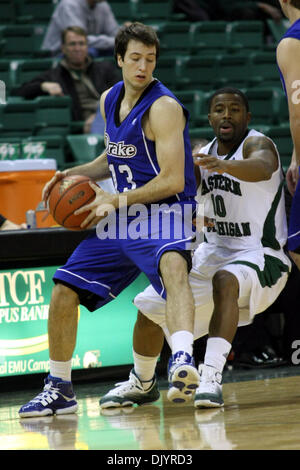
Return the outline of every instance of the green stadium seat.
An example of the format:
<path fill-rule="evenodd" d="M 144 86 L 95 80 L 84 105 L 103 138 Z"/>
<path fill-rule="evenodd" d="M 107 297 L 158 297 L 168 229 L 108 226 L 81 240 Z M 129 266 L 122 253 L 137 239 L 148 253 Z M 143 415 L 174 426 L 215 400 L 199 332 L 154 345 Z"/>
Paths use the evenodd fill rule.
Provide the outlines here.
<path fill-rule="evenodd" d="M 6 96 L 8 96 L 14 83 L 13 82 L 13 74 L 11 66 L 11 61 L 7 59 L 0 59 L 0 80 L 4 82 L 6 90 Z"/>
<path fill-rule="evenodd" d="M 216 88 L 220 88 L 224 86 L 231 86 L 239 88 L 247 87 L 249 83 L 249 72 L 248 55 L 241 54 L 237 55 L 233 55 L 225 54 L 226 55 L 221 55 L 216 58 L 216 75 L 213 81 L 213 86 Z"/>
<path fill-rule="evenodd" d="M 252 114 L 252 118 L 251 121 L 252 125 L 262 124 L 263 125 L 273 125 L 278 124 L 280 119 L 279 112 L 282 93 L 280 89 L 274 88 L 249 88 L 246 90 L 244 90 L 249 102 L 250 110 Z"/>
<path fill-rule="evenodd" d="M 78 164 L 85 163 L 91 161 L 102 153 L 105 148 L 104 139 L 103 135 L 93 134 L 84 134 L 82 135 L 70 135 L 66 136 L 66 140 L 68 144 L 72 154 L 74 161 Z"/>
<path fill-rule="evenodd" d="M 22 18 L 26 17 L 27 21 L 38 24 L 48 24 L 52 14 L 58 2 L 57 0 L 17 0 L 17 12 L 18 18 Z"/>
<path fill-rule="evenodd" d="M 16 5 L 14 1 L 10 0 L 0 0 L 0 24 L 6 25 L 9 24 L 14 24 L 16 21 L 17 14 Z"/>
<path fill-rule="evenodd" d="M 217 68 L 216 69 L 217 61 L 217 57 L 214 55 L 200 56 L 194 56 L 188 55 L 185 57 L 179 57 L 177 61 L 177 71 L 176 84 L 178 88 L 187 90 L 192 89 L 199 89 L 203 91 L 211 90 L 212 84 L 216 78 Z"/>
<path fill-rule="evenodd" d="M 159 80 L 166 86 L 173 90 L 177 89 L 178 71 L 178 67 L 180 63 L 180 58 L 172 56 L 168 57 L 169 56 L 163 56 L 158 59 L 154 74 L 155 78 Z"/>
<path fill-rule="evenodd" d="M 252 52 L 249 57 L 249 64 L 250 68 L 249 72 L 251 85 L 256 86 L 261 86 L 265 87 L 270 86 L 275 86 L 280 87 L 281 85 L 276 59 L 276 55 L 273 51 L 269 52 L 261 51 L 256 52 Z"/>
<path fill-rule="evenodd" d="M 6 104 L 0 106 L 0 138 L 21 137 L 27 137 L 35 133 L 36 127 L 36 120 L 35 118 L 36 106 L 35 100 L 29 101 L 17 98 L 9 98 Z"/>
<path fill-rule="evenodd" d="M 185 16 L 184 14 L 180 14 L 173 13 L 173 0 L 136 0 L 135 3 L 136 7 L 135 14 L 136 20 L 141 21 L 145 23 L 150 24 L 168 21 L 179 21 L 184 20 Z"/>
<path fill-rule="evenodd" d="M 71 98 L 68 96 L 60 97 L 42 96 L 33 100 L 36 104 L 36 125 L 37 129 L 35 135 L 43 136 L 48 135 L 61 135 L 65 136 L 69 133 L 71 124 Z"/>
<path fill-rule="evenodd" d="M 288 20 L 286 19 L 282 19 L 281 21 L 277 22 L 271 19 L 267 19 L 267 24 L 276 44 L 277 44 L 284 34 L 289 27 L 290 25 Z"/>
<path fill-rule="evenodd" d="M 209 55 L 214 54 L 225 53 L 228 48 L 228 43 L 227 22 L 223 21 L 207 21 L 201 22 L 192 23 L 190 29 L 190 34 L 191 52 L 194 54 Z"/>
<path fill-rule="evenodd" d="M 293 141 L 291 135 L 289 123 L 285 124 L 286 125 L 271 126 L 266 134 L 273 140 L 277 147 L 282 162 L 284 167 L 289 165 L 293 151 Z"/>
<path fill-rule="evenodd" d="M 228 40 L 229 50 L 232 52 L 245 52 L 245 50 L 251 50 L 255 51 L 263 48 L 264 44 L 264 26 L 262 21 L 236 21 L 234 22 L 228 23 L 227 29 L 228 35 Z"/>
<path fill-rule="evenodd" d="M 190 138 L 193 146 L 193 141 L 199 140 L 203 140 L 212 141 L 215 136 L 213 129 L 210 127 L 198 127 L 190 129 Z"/>
<path fill-rule="evenodd" d="M 24 61 L 20 60 L 15 62 L 14 77 L 14 86 L 17 87 L 21 86 L 24 83 L 31 80 L 40 74 L 47 70 L 51 68 L 56 61 L 52 58 L 39 58 L 35 59 L 28 59 Z"/>
<path fill-rule="evenodd" d="M 189 54 L 191 49 L 190 38 L 189 34 L 191 23 L 183 21 L 171 21 L 161 26 L 159 33 L 160 44 L 161 52 L 160 50 L 161 55 L 172 55 Z"/>
<path fill-rule="evenodd" d="M 4 42 L 2 50 L 3 58 L 10 58 L 21 59 L 33 57 L 36 52 L 40 50 L 41 43 L 45 33 L 45 27 L 41 25 L 9 25 L 0 27 L 0 40 Z"/>
<path fill-rule="evenodd" d="M 197 90 L 185 90 L 176 92 L 176 96 L 187 109 L 190 115 L 190 128 L 196 127 L 207 123 L 207 113 L 205 112 L 204 95 L 203 91 Z"/>
<path fill-rule="evenodd" d="M 134 21 L 136 18 L 136 2 L 133 0 L 109 0 L 109 4 L 118 22 L 121 24 L 127 21 Z"/>

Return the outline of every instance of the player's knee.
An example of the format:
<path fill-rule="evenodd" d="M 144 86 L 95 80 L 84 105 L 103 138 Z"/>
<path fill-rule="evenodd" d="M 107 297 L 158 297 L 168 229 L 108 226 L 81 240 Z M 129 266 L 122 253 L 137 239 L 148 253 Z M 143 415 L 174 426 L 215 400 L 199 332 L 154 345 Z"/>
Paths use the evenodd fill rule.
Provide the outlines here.
<path fill-rule="evenodd" d="M 52 297 L 51 301 L 52 305 L 53 303 L 57 305 L 62 304 L 66 304 L 73 305 L 74 307 L 79 305 L 79 299 L 78 295 L 74 290 L 67 286 L 59 282 L 55 284 L 55 285 L 52 292 Z"/>
<path fill-rule="evenodd" d="M 237 278 L 233 274 L 229 272 L 224 270 L 219 270 L 221 271 L 216 272 L 212 280 L 213 289 L 213 293 L 214 297 L 220 298 L 222 297 L 226 297 L 230 298 L 235 297 L 237 298 L 239 293 L 239 286 Z"/>
<path fill-rule="evenodd" d="M 138 311 L 137 319 L 136 323 L 136 327 L 144 331 L 146 330 L 148 331 L 149 329 L 153 330 L 157 330 L 157 331 L 161 330 L 161 327 L 156 323 L 151 320 L 140 311 Z"/>
<path fill-rule="evenodd" d="M 180 284 L 188 278 L 187 262 L 181 254 L 175 251 L 171 252 L 167 252 L 162 255 L 160 262 L 160 270 L 163 279 L 165 283 L 167 282 L 173 285 L 176 284 Z"/>

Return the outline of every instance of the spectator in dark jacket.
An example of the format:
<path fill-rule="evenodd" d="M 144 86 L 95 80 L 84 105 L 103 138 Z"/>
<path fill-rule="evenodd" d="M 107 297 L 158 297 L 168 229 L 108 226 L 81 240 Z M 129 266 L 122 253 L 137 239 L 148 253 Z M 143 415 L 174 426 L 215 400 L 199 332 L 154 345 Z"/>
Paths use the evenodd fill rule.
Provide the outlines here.
<path fill-rule="evenodd" d="M 65 28 L 62 34 L 62 47 L 63 57 L 57 65 L 28 82 L 24 83 L 19 89 L 15 91 L 16 95 L 21 96 L 27 99 L 33 99 L 39 96 L 49 95 L 54 96 L 62 96 L 67 95 L 72 98 L 72 117 L 73 121 L 84 121 L 83 133 L 89 133 L 99 105 L 100 94 L 120 80 L 120 73 L 116 65 L 110 61 L 103 61 L 97 62 L 88 55 L 88 49 L 87 36 L 84 30 L 76 26 Z"/>

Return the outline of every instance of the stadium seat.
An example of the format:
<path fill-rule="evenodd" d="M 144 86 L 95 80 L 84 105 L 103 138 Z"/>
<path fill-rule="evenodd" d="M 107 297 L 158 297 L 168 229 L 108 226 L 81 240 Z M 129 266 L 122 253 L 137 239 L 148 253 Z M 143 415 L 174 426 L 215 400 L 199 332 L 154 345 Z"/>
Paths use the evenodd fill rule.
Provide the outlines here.
<path fill-rule="evenodd" d="M 82 135 L 67 135 L 66 139 L 72 154 L 74 161 L 78 164 L 85 163 L 91 161 L 102 153 L 105 148 L 103 135 L 93 134 L 86 134 Z"/>
<path fill-rule="evenodd" d="M 205 111 L 205 107 L 204 100 L 205 100 L 203 91 L 198 90 L 185 90 L 176 92 L 176 96 L 187 109 L 190 115 L 190 128 L 195 127 L 202 125 L 206 125 L 207 121 L 207 114 Z"/>
<path fill-rule="evenodd" d="M 239 88 L 247 87 L 249 83 L 249 72 L 248 55 L 244 54 L 234 55 L 224 54 L 226 55 L 221 55 L 216 58 L 216 75 L 213 81 L 213 87 L 218 88 L 225 86 L 231 86 Z"/>
<path fill-rule="evenodd" d="M 109 0 L 109 4 L 118 22 L 121 24 L 127 21 L 134 21 L 136 18 L 135 11 L 136 13 L 136 1 L 132 0 Z"/>
<path fill-rule="evenodd" d="M 16 4 L 14 1 L 10 0 L 0 0 L 0 24 L 3 25 L 12 24 L 16 22 L 17 12 L 16 8 Z"/>
<path fill-rule="evenodd" d="M 228 43 L 227 22 L 219 21 L 210 21 L 206 22 L 200 22 L 192 23 L 190 29 L 190 34 L 191 52 L 194 54 L 209 55 L 214 54 L 225 53 L 228 48 Z"/>
<path fill-rule="evenodd" d="M 199 140 L 203 140 L 212 141 L 215 136 L 213 129 L 210 127 L 201 127 L 197 128 L 194 128 L 190 129 L 190 137 L 192 145 L 192 147 L 194 143 L 193 141 Z"/>
<path fill-rule="evenodd" d="M 278 124 L 280 119 L 279 112 L 282 93 L 280 89 L 274 88 L 249 88 L 246 90 L 244 90 L 247 97 L 249 101 L 250 110 L 252 114 L 252 119 L 251 121 L 252 125 L 262 124 L 263 125 L 273 125 Z"/>
<path fill-rule="evenodd" d="M 189 34 L 191 23 L 183 21 L 171 21 L 161 26 L 159 34 L 161 51 L 161 55 L 172 55 L 189 54 L 191 49 L 190 38 Z"/>
<path fill-rule="evenodd" d="M 264 38 L 263 31 L 264 29 L 263 22 L 259 21 L 236 21 L 234 22 L 228 23 L 227 29 L 228 35 L 228 44 L 230 52 L 245 52 L 245 50 L 251 50 L 255 51 L 263 48 L 264 42 Z"/>
<path fill-rule="evenodd" d="M 249 64 L 250 68 L 249 72 L 250 80 L 251 85 L 256 86 L 261 86 L 265 87 L 270 86 L 275 86 L 280 87 L 281 85 L 276 59 L 276 55 L 273 51 L 269 52 L 261 51 L 252 52 L 249 57 Z"/>
<path fill-rule="evenodd" d="M 17 0 L 17 10 L 18 20 L 23 22 L 24 18 L 31 23 L 42 24 L 48 24 L 52 14 L 59 0 Z"/>
<path fill-rule="evenodd" d="M 41 25 L 9 25 L 0 27 L 0 40 L 4 42 L 2 50 L 3 58 L 10 58 L 21 59 L 33 57 L 36 52 L 40 50 L 40 46 L 45 33 L 45 28 Z"/>
<path fill-rule="evenodd" d="M 6 59 L 0 59 L 0 80 L 4 82 L 6 90 L 6 98 L 10 92 L 12 87 L 13 87 L 13 73 L 11 68 L 11 64 L 10 60 Z"/>
<path fill-rule="evenodd" d="M 217 60 L 215 55 L 207 56 L 195 56 L 187 55 L 187 56 L 178 58 L 177 63 L 177 73 L 176 84 L 178 88 L 187 90 L 194 89 L 199 89 L 203 91 L 211 90 L 214 81 L 216 77 L 217 69 L 216 70 Z"/>
<path fill-rule="evenodd" d="M 28 59 L 24 61 L 20 60 L 15 62 L 14 79 L 14 86 L 17 87 L 21 86 L 24 83 L 31 80 L 40 74 L 49 69 L 54 65 L 55 61 L 53 58 L 39 58 L 35 59 Z"/>
<path fill-rule="evenodd" d="M 163 56 L 159 57 L 154 73 L 155 78 L 159 80 L 166 86 L 173 90 L 177 89 L 178 73 L 178 68 L 181 63 L 179 58 L 173 56 L 167 57 L 169 56 Z"/>
<path fill-rule="evenodd" d="M 286 125 L 271 126 L 266 134 L 273 140 L 276 145 L 278 150 L 284 167 L 286 167 L 290 162 L 293 150 L 293 143 L 291 135 L 289 123 L 285 124 Z"/>
<path fill-rule="evenodd" d="M 281 21 L 277 22 L 271 19 L 267 19 L 267 24 L 276 44 L 277 44 L 282 37 L 283 36 L 290 25 L 288 19 L 283 18 Z"/>
<path fill-rule="evenodd" d="M 184 14 L 180 14 L 173 13 L 173 0 L 135 0 L 135 15 L 137 20 L 145 23 L 149 24 L 172 21 L 177 21 L 184 20 L 185 16 Z"/>
<path fill-rule="evenodd" d="M 17 137 L 27 137 L 35 133 L 36 127 L 35 113 L 36 109 L 36 104 L 34 100 L 30 101 L 14 98 L 9 98 L 6 104 L 0 106 L 0 138 Z"/>
<path fill-rule="evenodd" d="M 68 96 L 60 97 L 42 96 L 33 100 L 36 104 L 36 129 L 35 135 L 43 136 L 46 135 L 61 135 L 65 136 L 69 133 L 71 124 L 71 98 Z"/>

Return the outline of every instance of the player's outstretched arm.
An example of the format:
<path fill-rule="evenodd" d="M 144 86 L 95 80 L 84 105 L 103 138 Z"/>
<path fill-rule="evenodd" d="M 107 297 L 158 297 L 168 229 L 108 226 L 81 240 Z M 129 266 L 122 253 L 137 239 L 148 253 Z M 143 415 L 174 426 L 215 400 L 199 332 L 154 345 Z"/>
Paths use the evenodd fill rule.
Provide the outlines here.
<path fill-rule="evenodd" d="M 243 148 L 243 160 L 222 160 L 210 155 L 199 154 L 197 159 L 195 161 L 196 164 L 211 172 L 223 173 L 227 173 L 241 180 L 251 182 L 256 182 L 270 179 L 273 173 L 278 167 L 278 158 L 276 150 L 271 140 L 265 137 L 255 136 L 246 138 Z"/>

